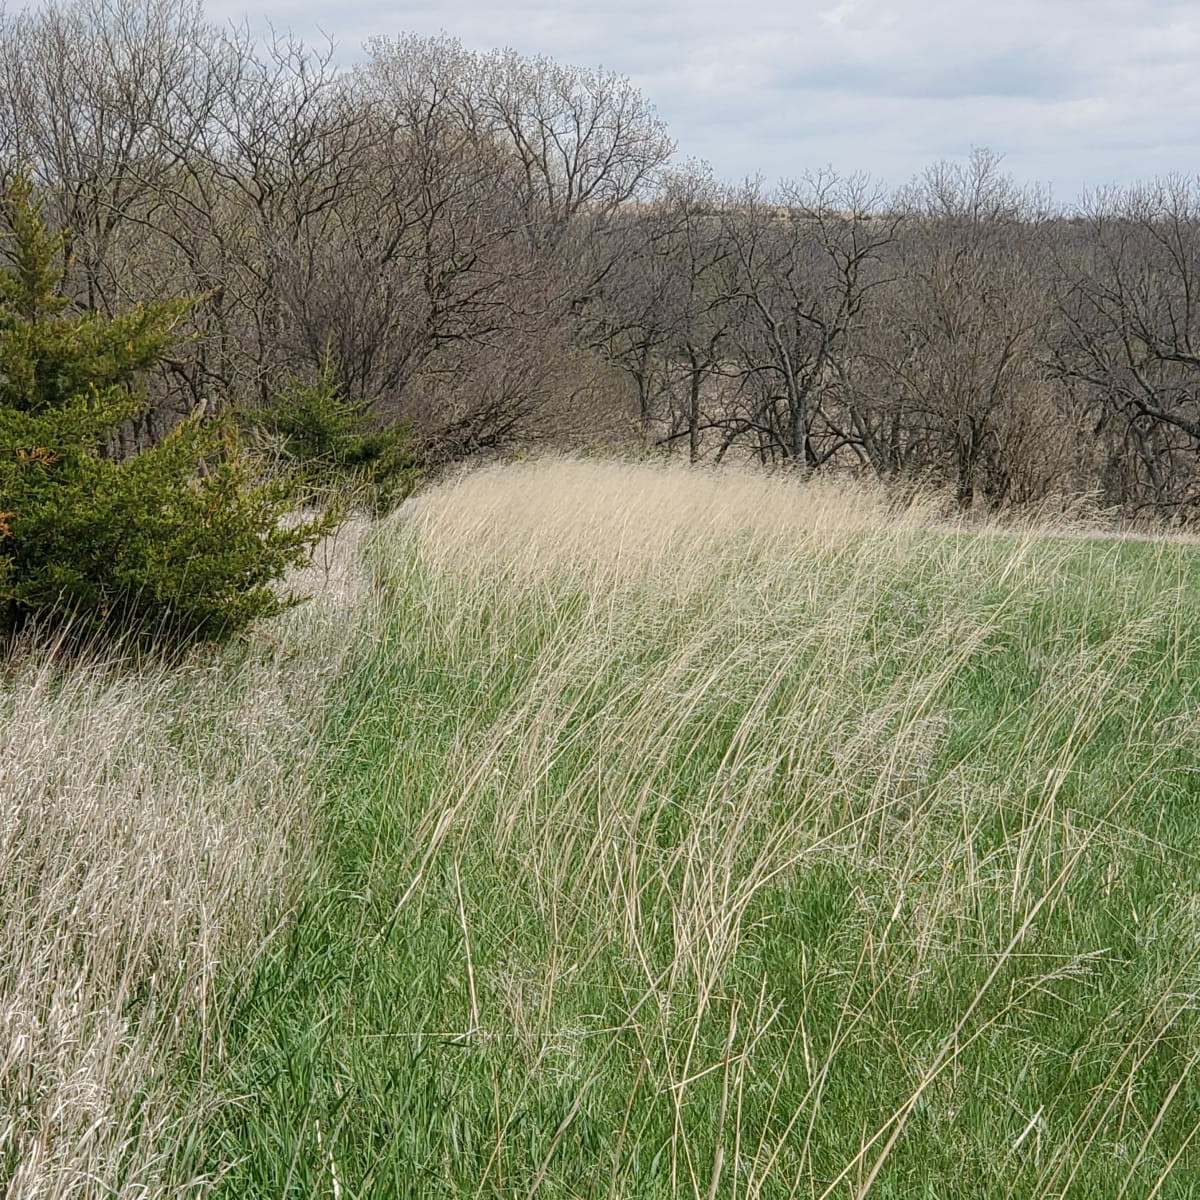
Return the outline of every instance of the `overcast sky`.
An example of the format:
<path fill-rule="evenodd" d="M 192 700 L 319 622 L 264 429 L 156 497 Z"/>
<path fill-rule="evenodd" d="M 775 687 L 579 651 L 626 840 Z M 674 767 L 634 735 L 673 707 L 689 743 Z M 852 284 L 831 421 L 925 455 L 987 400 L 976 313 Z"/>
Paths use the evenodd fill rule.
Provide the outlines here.
<path fill-rule="evenodd" d="M 475 50 L 504 46 L 582 66 L 604 66 L 629 76 L 667 121 L 682 159 L 701 158 L 729 182 L 759 172 L 770 182 L 821 167 L 867 172 L 889 186 L 901 185 L 936 159 L 963 159 L 975 145 L 996 151 L 1019 182 L 1048 184 L 1056 201 L 1069 204 L 1085 187 L 1145 180 L 1172 172 L 1200 174 L 1200 2 L 1168 0 L 744 0 L 407 0 L 376 6 L 360 0 L 266 0 L 256 10 L 234 0 L 207 0 L 206 13 L 218 21 L 247 14 L 308 38 L 319 29 L 335 37 L 343 63 L 361 57 L 361 45 L 371 34 L 447 33 Z"/>

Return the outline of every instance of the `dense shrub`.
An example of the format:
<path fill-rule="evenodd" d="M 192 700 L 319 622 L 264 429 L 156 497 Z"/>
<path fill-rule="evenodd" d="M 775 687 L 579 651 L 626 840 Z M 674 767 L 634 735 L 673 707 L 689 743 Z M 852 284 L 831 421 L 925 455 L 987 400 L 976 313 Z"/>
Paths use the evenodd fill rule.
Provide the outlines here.
<path fill-rule="evenodd" d="M 10 634 L 31 622 L 70 626 L 79 636 L 120 635 L 164 645 L 223 638 L 292 602 L 275 586 L 289 568 L 302 563 L 327 521 L 284 522 L 295 501 L 294 490 L 283 484 L 252 479 L 231 423 L 187 418 L 157 445 L 122 461 L 105 453 L 116 431 L 146 404 L 135 383 L 177 341 L 176 326 L 191 304 L 186 299 L 147 304 L 115 316 L 75 309 L 58 291 L 64 268 L 64 237 L 45 228 L 27 180 L 18 178 L 3 196 L 10 235 L 0 267 L 0 589 L 0 634 Z"/>
<path fill-rule="evenodd" d="M 324 354 L 313 382 L 293 379 L 276 395 L 268 408 L 247 415 L 247 423 L 271 437 L 282 464 L 310 503 L 336 502 L 363 507 L 376 512 L 390 509 L 411 493 L 418 479 L 418 460 L 406 427 L 398 423 L 384 428 L 374 426 L 365 403 L 347 399 L 338 383 L 332 357 Z"/>

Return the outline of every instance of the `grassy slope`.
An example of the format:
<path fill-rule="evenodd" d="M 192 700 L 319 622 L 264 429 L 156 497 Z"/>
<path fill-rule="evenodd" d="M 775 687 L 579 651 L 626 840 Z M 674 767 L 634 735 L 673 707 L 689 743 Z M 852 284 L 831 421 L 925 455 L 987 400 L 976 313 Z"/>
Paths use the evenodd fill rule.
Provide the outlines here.
<path fill-rule="evenodd" d="M 863 498 L 644 469 L 550 465 L 480 476 L 430 497 L 380 538 L 374 554 L 390 618 L 360 650 L 327 731 L 325 845 L 296 926 L 228 993 L 223 1069 L 210 1069 L 207 1087 L 246 1098 L 209 1129 L 205 1166 L 231 1165 L 219 1190 L 230 1196 L 567 1196 L 1189 1197 L 1199 1177 L 1200 900 L 1195 739 L 1200 731 L 1200 556 L 1192 547 L 1157 543 L 939 533 Z"/>

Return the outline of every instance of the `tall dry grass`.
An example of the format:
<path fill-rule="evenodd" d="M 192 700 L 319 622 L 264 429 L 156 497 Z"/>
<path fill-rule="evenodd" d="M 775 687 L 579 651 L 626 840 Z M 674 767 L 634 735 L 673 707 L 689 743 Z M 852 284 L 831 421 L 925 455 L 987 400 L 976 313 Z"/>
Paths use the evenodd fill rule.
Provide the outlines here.
<path fill-rule="evenodd" d="M 831 547 L 858 533 L 897 534 L 934 525 L 945 505 L 937 496 L 892 493 L 880 485 L 815 478 L 798 487 L 796 476 L 733 468 L 685 467 L 676 462 L 641 463 L 550 458 L 474 471 L 406 502 L 395 522 L 435 547 L 441 544 L 464 565 L 475 561 L 481 569 L 536 573 L 566 562 L 602 573 L 601 579 L 618 579 L 631 570 L 644 573 L 662 566 L 670 575 L 690 564 L 705 566 L 711 552 L 735 546 L 791 545 L 797 549 Z"/>
<path fill-rule="evenodd" d="M 369 610 L 356 568 L 358 528 L 349 527 L 323 547 L 308 577 L 295 581 L 315 599 L 260 630 L 238 651 L 199 654 L 183 667 L 138 666 L 102 652 L 64 663 L 48 644 L 15 648 L 0 674 L 0 1191 L 11 1200 L 182 1195 L 204 1190 L 205 1180 L 180 1177 L 180 1164 L 205 1115 L 182 1110 L 171 1073 L 182 1050 L 206 1063 L 222 1054 L 221 998 L 215 981 L 236 962 L 250 963 L 285 915 L 309 855 L 315 811 L 308 769 L 321 722 L 326 689 Z"/>

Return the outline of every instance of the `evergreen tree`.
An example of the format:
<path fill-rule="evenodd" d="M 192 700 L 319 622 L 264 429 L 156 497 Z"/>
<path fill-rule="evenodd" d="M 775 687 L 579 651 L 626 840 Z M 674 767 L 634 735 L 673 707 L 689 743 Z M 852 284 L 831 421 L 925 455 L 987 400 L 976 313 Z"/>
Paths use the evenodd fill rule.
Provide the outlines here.
<path fill-rule="evenodd" d="M 119 462 L 102 451 L 120 425 L 138 413 L 146 402 L 135 383 L 177 340 L 177 326 L 192 302 L 182 299 L 145 305 L 115 316 L 75 310 L 59 292 L 63 269 L 63 237 L 45 228 L 27 178 L 17 178 L 2 197 L 10 235 L 0 273 L 0 613 L 0 634 L 12 633 L 31 621 L 69 624 L 82 637 L 114 633 L 154 643 L 175 643 L 222 638 L 293 601 L 275 586 L 289 568 L 302 563 L 328 522 L 282 523 L 295 498 L 287 485 L 253 481 L 229 424 L 186 419 L 158 445 Z"/>
<path fill-rule="evenodd" d="M 269 407 L 247 413 L 246 423 L 274 439 L 282 464 L 292 473 L 303 495 L 311 502 L 328 500 L 380 513 L 397 505 L 413 491 L 419 478 L 419 461 L 404 425 L 396 424 L 378 429 L 368 415 L 368 405 L 345 398 L 338 383 L 332 357 L 327 350 L 321 357 L 313 382 L 291 379 L 274 397 Z"/>

